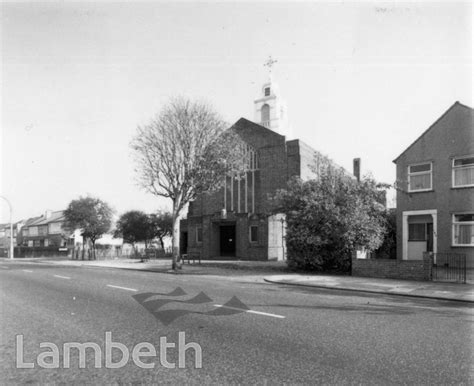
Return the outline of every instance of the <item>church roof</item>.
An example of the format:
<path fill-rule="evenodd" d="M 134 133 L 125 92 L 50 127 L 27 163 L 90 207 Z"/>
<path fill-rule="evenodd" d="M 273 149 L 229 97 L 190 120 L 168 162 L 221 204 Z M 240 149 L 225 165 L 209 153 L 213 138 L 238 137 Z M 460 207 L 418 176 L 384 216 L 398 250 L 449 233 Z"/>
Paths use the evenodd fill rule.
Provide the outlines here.
<path fill-rule="evenodd" d="M 245 118 L 241 117 L 231 128 L 236 129 L 242 128 L 246 129 L 251 128 L 249 129 L 257 130 L 264 134 L 281 138 L 285 138 L 286 137 L 280 134 L 279 134 L 274 131 L 256 123 Z"/>

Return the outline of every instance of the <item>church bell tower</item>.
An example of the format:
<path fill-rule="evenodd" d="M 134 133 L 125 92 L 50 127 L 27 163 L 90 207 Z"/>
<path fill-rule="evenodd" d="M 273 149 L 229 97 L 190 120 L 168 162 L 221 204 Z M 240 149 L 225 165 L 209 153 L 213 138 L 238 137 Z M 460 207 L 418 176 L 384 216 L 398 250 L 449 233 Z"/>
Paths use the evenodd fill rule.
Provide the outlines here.
<path fill-rule="evenodd" d="M 268 61 L 263 65 L 268 67 L 268 79 L 262 86 L 260 95 L 254 102 L 255 122 L 279 134 L 287 136 L 287 139 L 291 139 L 291 135 L 288 123 L 286 104 L 281 97 L 278 85 L 273 79 L 272 72 L 272 67 L 277 61 L 269 57 Z"/>

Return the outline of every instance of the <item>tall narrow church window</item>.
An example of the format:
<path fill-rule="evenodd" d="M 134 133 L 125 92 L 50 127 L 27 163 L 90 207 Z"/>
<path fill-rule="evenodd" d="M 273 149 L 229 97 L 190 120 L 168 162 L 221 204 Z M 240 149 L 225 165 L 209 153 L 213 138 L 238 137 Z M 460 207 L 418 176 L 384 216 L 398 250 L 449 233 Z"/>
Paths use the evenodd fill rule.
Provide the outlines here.
<path fill-rule="evenodd" d="M 270 96 L 270 87 L 266 87 L 264 91 L 264 95 L 266 96 Z"/>
<path fill-rule="evenodd" d="M 261 121 L 263 126 L 268 127 L 269 127 L 270 115 L 270 107 L 268 104 L 264 104 L 261 109 Z"/>
<path fill-rule="evenodd" d="M 247 145 L 244 151 L 246 155 L 245 154 L 246 162 L 246 171 L 254 171 L 258 169 L 259 169 L 257 152 L 251 147 L 252 146 Z"/>
<path fill-rule="evenodd" d="M 258 242 L 258 226 L 252 226 L 254 225 L 250 226 L 250 242 L 251 242 L 255 243 Z"/>

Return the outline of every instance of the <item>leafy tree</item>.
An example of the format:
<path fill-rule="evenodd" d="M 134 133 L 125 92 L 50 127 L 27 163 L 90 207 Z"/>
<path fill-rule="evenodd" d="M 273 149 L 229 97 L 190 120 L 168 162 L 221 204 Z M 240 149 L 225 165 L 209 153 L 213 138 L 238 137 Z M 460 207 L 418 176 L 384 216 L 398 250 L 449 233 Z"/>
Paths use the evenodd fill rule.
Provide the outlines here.
<path fill-rule="evenodd" d="M 98 198 L 87 196 L 71 201 L 64 214 L 65 216 L 65 228 L 71 231 L 80 228 L 83 239 L 83 246 L 85 246 L 87 240 L 90 240 L 92 247 L 93 258 L 96 259 L 95 248 L 95 242 L 104 234 L 109 231 L 111 227 L 113 211 L 107 203 Z M 82 259 L 84 259 L 84 250 L 83 248 Z"/>
<path fill-rule="evenodd" d="M 171 213 L 165 211 L 161 211 L 157 213 L 150 214 L 149 217 L 151 228 L 151 232 L 152 238 L 158 238 L 160 242 L 162 248 L 164 251 L 164 237 L 172 237 L 173 227 L 173 219 Z"/>
<path fill-rule="evenodd" d="M 221 188 L 225 175 L 235 170 L 241 170 L 244 165 L 244 146 L 237 134 L 231 130 L 225 130 L 226 125 L 217 113 L 207 104 L 183 98 L 175 98 L 170 101 L 150 123 L 137 129 L 137 133 L 131 144 L 136 160 L 139 185 L 146 191 L 155 195 L 170 198 L 172 202 L 172 221 L 173 269 L 176 269 L 179 253 L 179 220 L 185 206 L 200 193 Z"/>
<path fill-rule="evenodd" d="M 151 234 L 151 223 L 148 215 L 141 211 L 132 210 L 124 213 L 120 216 L 117 222 L 114 237 L 122 237 L 124 242 L 131 244 L 136 253 L 135 243 L 139 242 L 145 242 L 146 247 L 149 240 L 153 238 Z"/>
<path fill-rule="evenodd" d="M 383 215 L 385 219 L 386 230 L 385 231 L 383 241 L 380 247 L 376 249 L 374 254 L 375 258 L 396 259 L 396 210 L 393 208 L 385 211 Z"/>
<path fill-rule="evenodd" d="M 345 271 L 350 269 L 352 252 L 358 247 L 364 247 L 369 250 L 374 250 L 381 245 L 385 230 L 384 207 L 381 203 L 383 199 L 382 190 L 384 186 L 377 184 L 372 178 L 366 178 L 359 182 L 332 167 L 319 171 L 319 178 L 304 182 L 299 179 L 292 180 L 288 185 L 287 189 L 278 192 L 276 198 L 279 205 L 279 210 L 286 214 L 287 226 L 286 240 L 289 266 L 309 270 L 334 270 Z"/>

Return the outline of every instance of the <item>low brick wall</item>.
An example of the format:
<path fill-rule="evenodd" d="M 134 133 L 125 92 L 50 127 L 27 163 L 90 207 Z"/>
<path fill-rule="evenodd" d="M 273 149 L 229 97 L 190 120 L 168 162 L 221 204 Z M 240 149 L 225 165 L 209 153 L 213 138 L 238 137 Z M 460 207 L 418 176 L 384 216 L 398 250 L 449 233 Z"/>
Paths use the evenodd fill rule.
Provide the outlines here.
<path fill-rule="evenodd" d="M 424 281 L 431 280 L 431 261 L 429 256 L 425 256 L 423 260 L 405 260 L 383 259 L 352 259 L 352 275 L 355 276 L 381 278 L 402 279 Z"/>
<path fill-rule="evenodd" d="M 24 258 L 47 257 L 65 257 L 69 255 L 70 251 L 69 249 L 60 251 L 58 247 L 14 247 L 14 254 L 15 258 Z"/>

